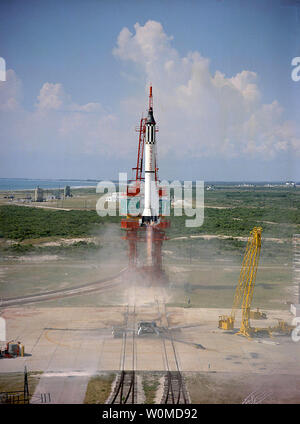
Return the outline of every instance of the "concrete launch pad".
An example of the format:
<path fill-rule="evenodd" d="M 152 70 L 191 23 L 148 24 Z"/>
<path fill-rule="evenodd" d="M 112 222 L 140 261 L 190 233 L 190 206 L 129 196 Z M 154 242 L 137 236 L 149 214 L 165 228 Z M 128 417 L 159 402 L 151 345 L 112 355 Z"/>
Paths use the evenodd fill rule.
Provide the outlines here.
<path fill-rule="evenodd" d="M 10 372 L 23 371 L 25 363 L 30 370 L 48 373 L 63 372 L 70 373 L 74 372 L 91 375 L 99 371 L 119 370 L 122 338 L 113 338 L 111 332 L 112 326 L 122 325 L 124 317 L 124 308 L 120 306 L 107 308 L 40 308 L 32 307 L 7 309 L 3 315 L 6 319 L 9 340 L 21 338 L 26 348 L 26 356 L 22 358 L 0 360 L 0 372 Z M 200 372 L 210 371 L 234 373 L 238 372 L 289 374 L 300 374 L 300 343 L 294 342 L 290 336 L 258 337 L 250 341 L 245 338 L 217 328 L 218 315 L 230 312 L 226 309 L 184 308 L 168 307 L 168 311 L 177 353 L 180 360 L 180 366 L 183 372 L 195 371 Z M 137 338 L 137 370 L 165 370 L 163 359 L 161 338 L 155 334 Z M 253 325 L 266 327 L 277 323 L 276 316 L 291 322 L 290 312 L 282 311 L 267 311 L 268 320 L 253 321 Z M 137 319 L 150 320 L 158 319 L 154 305 L 143 305 L 136 308 Z M 132 366 L 128 362 L 128 369 Z"/>

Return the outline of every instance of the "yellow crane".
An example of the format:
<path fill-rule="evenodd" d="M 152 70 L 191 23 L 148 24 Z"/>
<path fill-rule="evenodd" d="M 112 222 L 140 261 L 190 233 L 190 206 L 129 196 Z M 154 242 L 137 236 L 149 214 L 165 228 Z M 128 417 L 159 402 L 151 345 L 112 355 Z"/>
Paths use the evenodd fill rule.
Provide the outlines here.
<path fill-rule="evenodd" d="M 234 330 L 235 315 L 238 307 L 241 305 L 242 313 L 242 320 L 240 330 L 237 334 L 241 334 L 249 338 L 252 330 L 250 324 L 250 318 L 260 319 L 263 318 L 267 318 L 265 314 L 259 311 L 258 308 L 255 312 L 250 310 L 252 300 L 261 248 L 261 237 L 262 227 L 254 227 L 249 236 L 239 278 L 239 279 L 234 298 L 232 310 L 230 316 L 222 315 L 219 318 L 219 328 L 226 330 Z"/>

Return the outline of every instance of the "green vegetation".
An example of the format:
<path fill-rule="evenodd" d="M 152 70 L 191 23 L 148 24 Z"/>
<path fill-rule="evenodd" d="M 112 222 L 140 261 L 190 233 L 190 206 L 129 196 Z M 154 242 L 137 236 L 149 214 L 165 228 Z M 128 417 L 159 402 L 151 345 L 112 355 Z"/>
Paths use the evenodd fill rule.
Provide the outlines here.
<path fill-rule="evenodd" d="M 190 307 L 197 307 L 231 307 L 236 286 L 238 281 L 247 242 L 234 239 L 214 239 L 208 240 L 187 238 L 176 240 L 169 240 L 164 255 L 164 266 L 170 282 L 170 289 L 172 296 L 169 306 L 187 306 L 188 299 L 190 299 Z M 293 245 L 289 242 L 281 243 L 263 240 L 253 301 L 255 306 L 270 309 L 287 309 L 287 302 L 292 301 L 291 293 L 287 289 L 293 278 L 293 270 L 292 266 L 293 256 Z"/>
<path fill-rule="evenodd" d="M 171 215 L 171 223 L 170 236 L 177 236 L 199 234 L 212 234 L 225 235 L 234 237 L 239 236 L 248 236 L 250 230 L 256 225 L 262 226 L 264 231 L 264 237 L 290 238 L 295 233 L 300 232 L 300 188 L 272 187 L 265 187 L 261 184 L 250 188 L 233 186 L 223 183 L 215 186 L 213 190 L 205 191 L 204 196 L 205 202 L 204 222 L 201 227 L 185 227 L 185 220 L 190 218 Z"/>
<path fill-rule="evenodd" d="M 262 402 L 265 404 L 299 404 L 299 375 L 285 374 L 269 374 L 265 372 L 258 372 L 246 373 L 246 369 L 244 373 L 224 372 L 210 372 L 186 373 L 185 377 L 189 394 L 193 404 L 241 404 L 244 399 L 251 393 L 255 391 L 262 393 L 271 394 Z M 225 361 L 238 364 L 238 357 L 234 355 L 225 355 Z"/>
<path fill-rule="evenodd" d="M 239 277 L 241 264 L 238 265 L 228 261 L 225 266 L 223 262 L 216 262 L 214 266 L 208 263 L 202 266 L 180 266 L 180 272 L 178 272 L 179 267 L 169 269 L 167 273 L 170 281 L 170 291 L 172 294 L 172 298 L 168 303 L 169 306 L 187 307 L 187 302 L 190 298 L 190 307 L 195 308 L 203 307 L 208 308 L 231 308 L 236 287 Z M 258 269 L 253 300 L 252 304 L 254 308 L 259 307 L 263 309 L 287 309 L 287 302 L 292 301 L 292 295 L 287 291 L 293 274 L 289 266 L 265 266 L 261 264 Z"/>
<path fill-rule="evenodd" d="M 238 261 L 238 264 L 241 260 L 241 255 L 244 255 L 246 244 L 246 239 L 243 241 L 231 238 L 225 239 L 216 239 L 206 240 L 202 238 L 188 238 L 186 239 L 179 239 L 169 240 L 167 245 L 164 246 L 167 252 L 171 250 L 172 254 L 164 253 L 164 263 L 176 264 L 180 259 L 180 263 L 186 264 L 190 264 L 202 262 L 210 262 L 212 259 L 220 261 L 229 257 Z M 267 261 L 269 263 L 282 263 L 291 262 L 293 251 L 292 246 L 290 242 L 283 242 L 281 243 L 269 241 L 262 239 L 262 247 L 260 261 L 261 262 Z"/>
<path fill-rule="evenodd" d="M 186 306 L 189 298 L 191 307 L 231 307 L 249 232 L 255 226 L 263 226 L 262 247 L 253 305 L 269 309 L 286 309 L 292 293 L 287 290 L 292 281 L 293 247 L 291 241 L 292 234 L 300 233 L 300 189 L 254 187 L 250 189 L 233 187 L 223 185 L 205 193 L 205 218 L 202 227 L 185 227 L 186 216 L 170 216 L 171 228 L 167 231 L 169 239 L 163 246 L 163 263 L 170 282 L 170 306 Z M 127 265 L 127 240 L 121 240 L 120 217 L 99 217 L 95 210 L 73 210 L 67 211 L 11 205 L 0 206 L 0 260 L 8 265 L 3 272 L 2 295 L 8 297 L 16 296 L 16 292 L 25 294 L 65 287 L 74 286 L 113 274 Z M 101 306 L 121 304 L 124 300 L 124 293 L 122 289 L 106 291 L 105 297 L 100 293 L 93 293 L 81 297 L 75 296 L 44 302 L 45 306 Z M 150 394 L 155 391 L 155 382 L 144 381 L 147 402 L 151 402 Z M 98 235 L 78 241 L 65 239 L 83 238 Z M 139 243 L 140 256 L 145 244 Z M 213 234 L 214 238 L 202 237 Z M 13 244 L 8 239 L 16 240 Z"/>
<path fill-rule="evenodd" d="M 37 256 L 29 255 L 28 260 L 8 260 L 5 262 L 6 266 L 1 268 L 1 297 L 6 298 L 31 294 L 54 290 L 80 286 L 84 284 L 93 283 L 102 279 L 109 278 L 126 266 L 127 262 L 127 257 L 120 259 L 118 263 L 109 263 L 97 253 L 89 255 L 79 255 L 76 257 L 62 257 L 62 255 L 52 256 Z M 81 296 L 73 296 L 40 303 L 39 306 L 65 306 L 98 306 L 102 305 L 122 303 L 124 294 L 122 290 L 118 290 L 114 292 L 112 287 L 112 291 L 107 290 L 104 297 L 102 292 L 95 292 Z"/>
<path fill-rule="evenodd" d="M 143 378 L 142 383 L 145 396 L 145 404 L 154 404 L 155 402 L 156 393 L 159 386 L 159 380 L 158 376 L 149 374 L 143 376 Z"/>
<path fill-rule="evenodd" d="M 107 374 L 109 375 L 104 375 L 92 377 L 89 382 L 87 388 L 84 401 L 84 404 L 104 404 L 110 394 L 111 390 L 112 383 L 115 377 L 115 374 Z"/>
<path fill-rule="evenodd" d="M 300 188 L 273 187 L 269 188 L 258 185 L 252 188 L 244 187 L 236 187 L 228 185 L 217 185 L 213 191 L 205 191 L 205 204 L 211 206 L 236 207 L 240 206 L 281 208 L 286 209 L 291 208 L 300 209 Z"/>
<path fill-rule="evenodd" d="M 90 235 L 93 228 L 98 227 L 108 222 L 119 222 L 120 217 L 99 217 L 95 211 L 85 211 L 73 210 L 69 211 L 42 209 L 10 205 L 0 207 L 0 237 L 18 240 L 34 238 L 55 236 L 68 237 L 77 237 Z"/>
<path fill-rule="evenodd" d="M 24 374 L 19 372 L 14 373 L 0 373 L 0 392 L 10 392 L 19 391 L 23 390 L 24 386 Z M 42 372 L 28 372 L 28 383 L 30 399 L 33 394 L 41 376 Z M 23 395 L 20 393 L 20 400 L 23 400 Z"/>
<path fill-rule="evenodd" d="M 264 231 L 264 236 L 281 237 L 292 237 L 293 234 L 300 231 L 300 210 L 280 209 L 270 207 L 258 208 L 235 207 L 226 209 L 205 208 L 204 219 L 204 224 L 200 227 L 185 227 L 185 220 L 190 218 L 183 216 L 171 216 L 171 227 L 170 234 L 173 236 L 196 234 L 216 234 L 232 236 L 248 236 L 251 229 L 256 225 L 262 226 Z"/>
<path fill-rule="evenodd" d="M 4 247 L 0 246 L 0 250 L 3 254 L 16 255 L 23 255 L 27 253 L 42 254 L 64 254 L 64 256 L 69 255 L 82 257 L 83 254 L 87 252 L 96 251 L 103 247 L 91 242 L 79 241 L 71 244 L 70 245 L 64 244 L 56 246 L 36 246 L 32 244 L 15 243 L 9 246 Z"/>
<path fill-rule="evenodd" d="M 251 229 L 256 225 L 263 226 L 263 237 L 291 238 L 293 234 L 300 232 L 300 189 L 274 188 L 268 188 L 261 186 L 250 188 L 235 187 L 227 185 L 220 185 L 214 190 L 205 192 L 205 207 L 204 224 L 200 227 L 186 227 L 185 222 L 188 217 L 171 215 L 171 227 L 168 232 L 170 238 L 181 236 L 208 234 L 209 235 L 224 235 L 234 237 L 247 237 Z M 0 237 L 20 241 L 43 238 L 56 237 L 85 237 L 102 228 L 109 223 L 115 223 L 119 230 L 120 216 L 114 216 L 99 217 L 95 210 L 76 210 L 64 211 L 12 205 L 0 206 Z M 84 194 L 94 189 L 85 189 Z M 17 251 L 21 246 L 12 248 Z M 91 244 L 87 246 L 88 248 L 92 248 Z"/>

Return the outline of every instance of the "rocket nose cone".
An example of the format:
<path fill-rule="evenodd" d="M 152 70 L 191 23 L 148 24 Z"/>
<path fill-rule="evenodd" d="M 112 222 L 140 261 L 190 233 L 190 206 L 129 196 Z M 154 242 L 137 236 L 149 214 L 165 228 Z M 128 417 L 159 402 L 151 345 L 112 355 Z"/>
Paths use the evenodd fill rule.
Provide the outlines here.
<path fill-rule="evenodd" d="M 146 120 L 146 124 L 156 124 L 153 114 L 153 110 L 151 106 L 148 112 L 148 115 Z"/>

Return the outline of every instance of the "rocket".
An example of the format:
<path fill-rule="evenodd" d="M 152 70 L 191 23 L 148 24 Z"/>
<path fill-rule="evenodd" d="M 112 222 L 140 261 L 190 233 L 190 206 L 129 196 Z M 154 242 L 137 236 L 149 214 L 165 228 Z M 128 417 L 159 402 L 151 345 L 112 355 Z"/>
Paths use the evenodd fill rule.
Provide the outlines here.
<path fill-rule="evenodd" d="M 153 114 L 152 87 L 150 85 L 149 104 L 148 113 L 145 124 L 145 166 L 144 205 L 144 210 L 142 216 L 142 225 L 152 225 L 158 223 L 159 217 L 159 199 L 155 175 L 156 173 L 156 123 Z"/>

